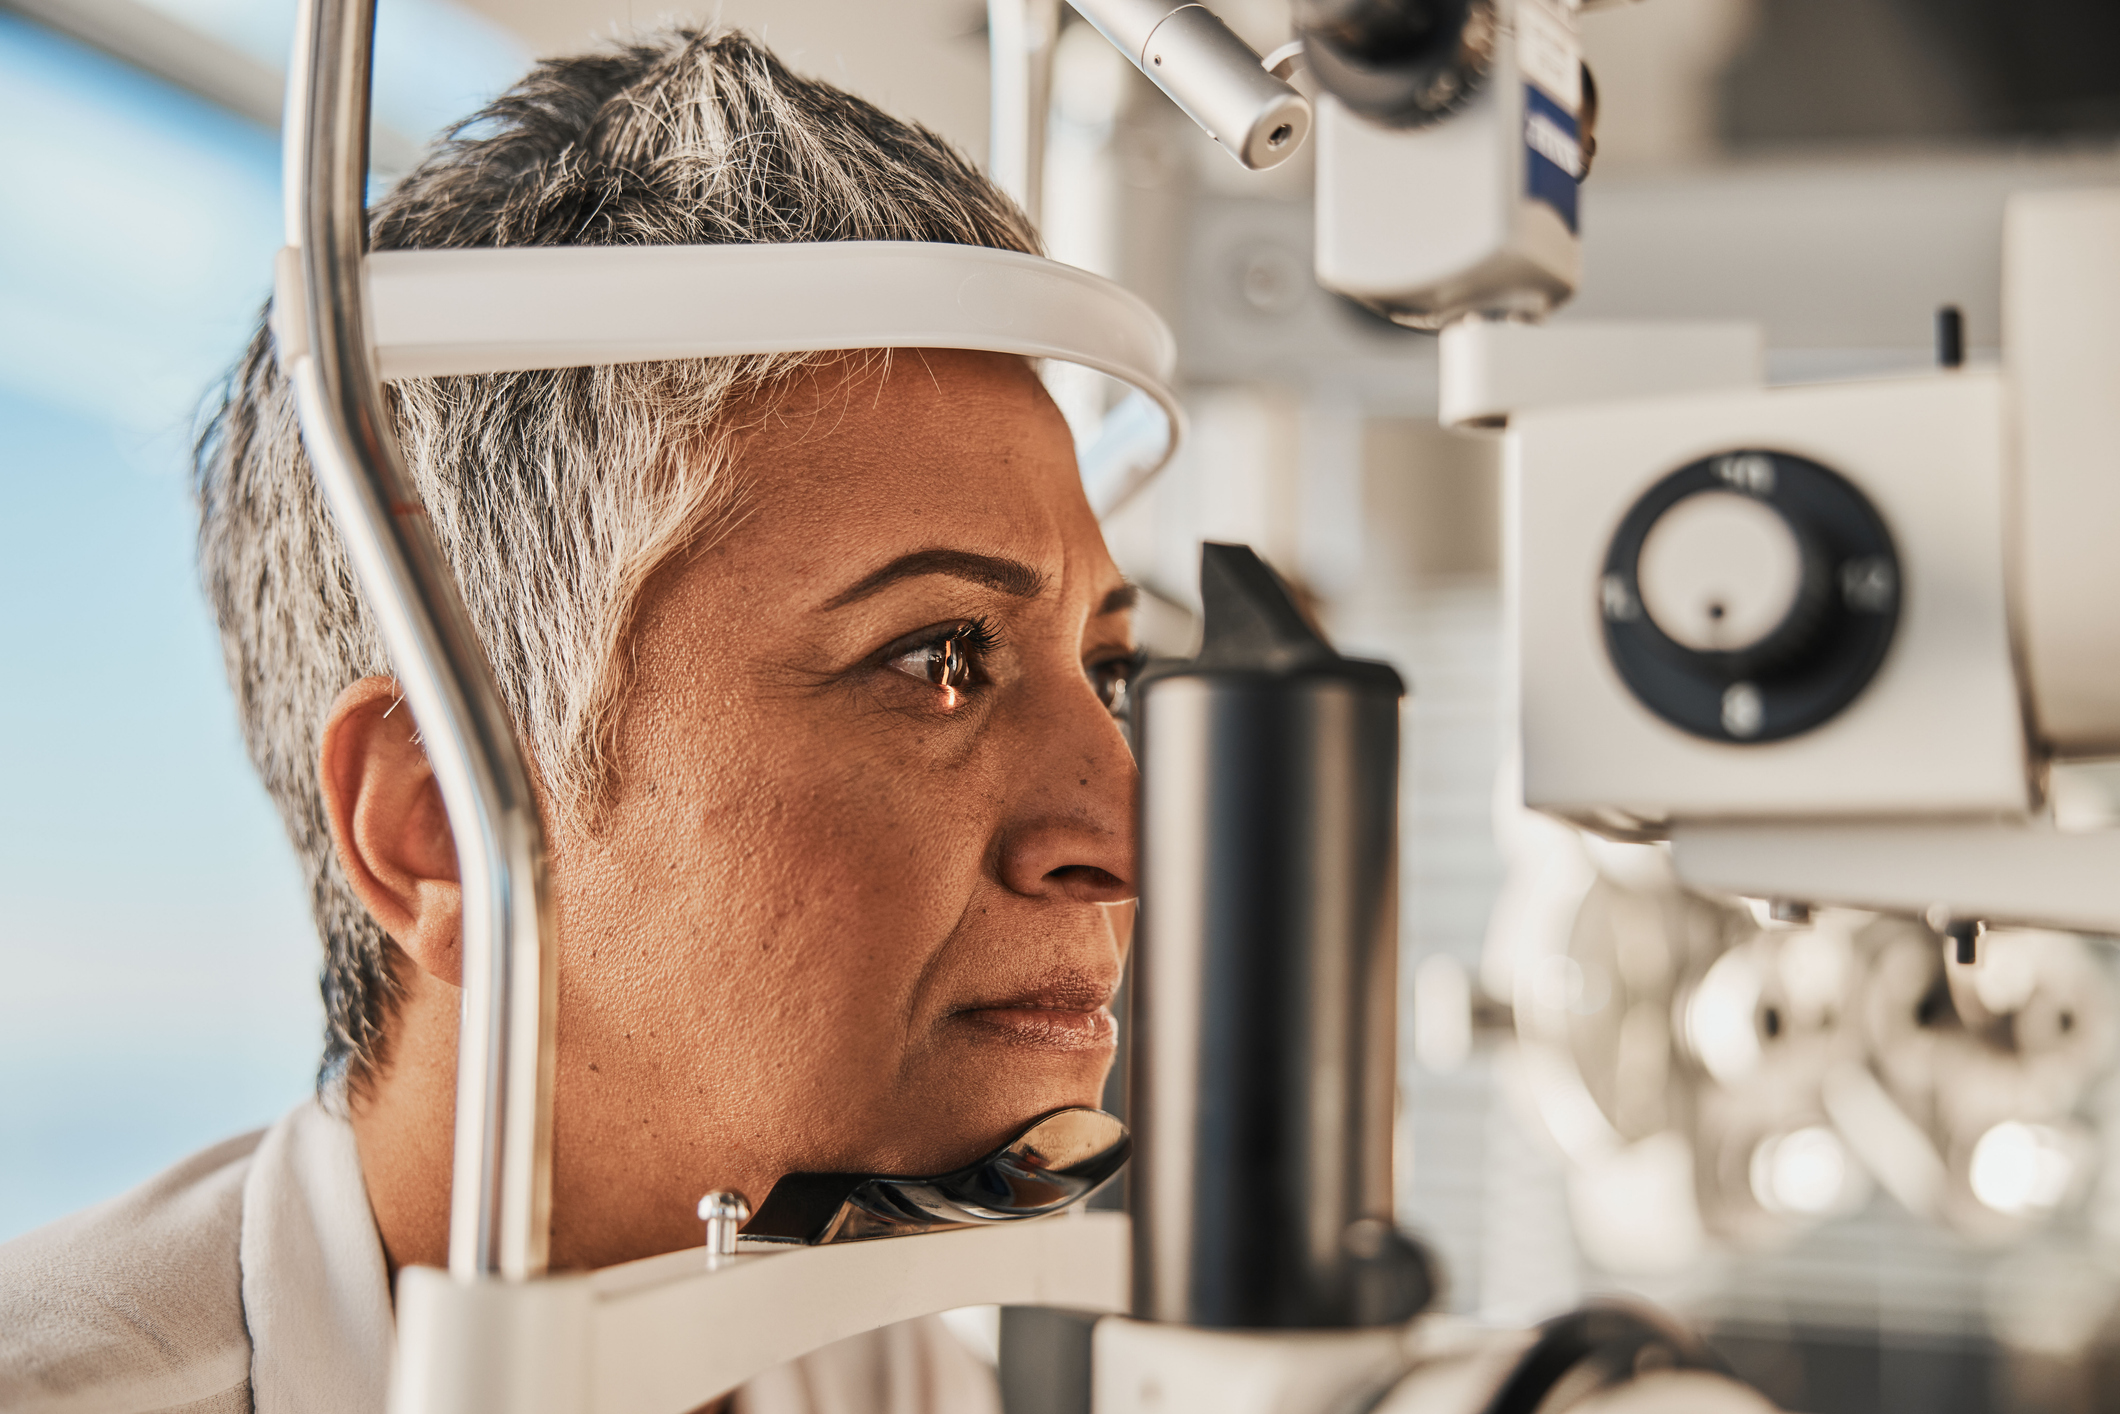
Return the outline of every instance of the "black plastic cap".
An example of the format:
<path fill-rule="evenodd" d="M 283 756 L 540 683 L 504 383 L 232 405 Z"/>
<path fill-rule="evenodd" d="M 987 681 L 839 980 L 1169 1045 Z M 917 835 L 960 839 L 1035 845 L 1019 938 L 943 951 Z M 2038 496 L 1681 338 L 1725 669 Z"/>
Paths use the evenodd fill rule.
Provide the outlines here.
<path fill-rule="evenodd" d="M 1362 680 L 1402 696 L 1403 682 L 1389 665 L 1341 656 L 1305 615 L 1287 584 L 1249 545 L 1206 542 L 1202 547 L 1200 584 L 1204 615 L 1201 650 L 1194 660 L 1166 661 L 1151 666 L 1150 678 L 1177 672 L 1227 672 L 1276 676 L 1332 676 Z"/>
<path fill-rule="evenodd" d="M 1250 546 L 1210 542 L 1202 546 L 1201 587 L 1204 615 L 1202 647 L 1197 660 L 1200 666 L 1277 669 L 1333 662 L 1340 657 L 1303 615 L 1287 585 Z"/>

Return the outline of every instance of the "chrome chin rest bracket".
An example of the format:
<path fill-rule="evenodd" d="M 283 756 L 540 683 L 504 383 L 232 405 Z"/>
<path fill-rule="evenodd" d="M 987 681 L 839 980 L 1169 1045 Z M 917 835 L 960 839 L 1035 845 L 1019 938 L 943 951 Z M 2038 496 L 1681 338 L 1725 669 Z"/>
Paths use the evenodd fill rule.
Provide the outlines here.
<path fill-rule="evenodd" d="M 746 1239 L 815 1245 L 909 1235 L 1045 1216 L 1074 1205 L 1116 1174 L 1132 1152 L 1129 1131 L 1115 1116 L 1095 1109 L 1075 1108 L 1052 1112 L 1033 1122 L 1000 1148 L 970 1165 L 933 1177 L 899 1177 L 861 1174 L 795 1173 L 782 1177 L 742 1233 Z"/>

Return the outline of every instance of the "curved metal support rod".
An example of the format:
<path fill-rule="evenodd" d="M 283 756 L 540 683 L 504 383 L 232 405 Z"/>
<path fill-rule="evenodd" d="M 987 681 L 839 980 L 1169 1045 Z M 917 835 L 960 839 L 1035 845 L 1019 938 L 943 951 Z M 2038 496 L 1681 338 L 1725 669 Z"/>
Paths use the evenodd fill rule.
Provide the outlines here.
<path fill-rule="evenodd" d="M 282 256 L 274 323 L 282 365 L 293 384 L 304 445 L 418 726 L 451 822 L 463 891 L 462 983 L 449 1265 L 455 1277 L 524 1279 L 544 1272 L 549 1237 L 551 1107 L 556 968 L 543 831 L 529 771 L 501 696 L 396 443 L 373 351 L 363 267 L 374 0 L 304 0 L 289 88 L 284 156 L 289 248 Z"/>

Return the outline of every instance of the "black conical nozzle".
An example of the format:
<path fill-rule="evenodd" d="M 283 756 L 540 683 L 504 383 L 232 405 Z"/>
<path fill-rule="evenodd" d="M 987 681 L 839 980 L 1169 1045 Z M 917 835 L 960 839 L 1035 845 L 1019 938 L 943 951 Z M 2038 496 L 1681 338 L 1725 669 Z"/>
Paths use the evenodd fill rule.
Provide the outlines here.
<path fill-rule="evenodd" d="M 1303 614 L 1288 586 L 1254 550 L 1245 545 L 1208 542 L 1202 545 L 1201 586 L 1204 613 L 1203 642 L 1196 663 L 1204 667 L 1244 667 L 1270 670 L 1332 662 L 1340 657 Z"/>
<path fill-rule="evenodd" d="M 1142 690 L 1165 676 L 1221 674 L 1311 677 L 1321 675 L 1357 680 L 1395 696 L 1403 695 L 1403 682 L 1388 664 L 1341 656 L 1298 604 L 1293 591 L 1265 560 L 1247 545 L 1207 542 L 1202 545 L 1200 586 L 1204 620 L 1201 651 L 1191 660 L 1162 660 L 1152 664 L 1136 688 Z"/>

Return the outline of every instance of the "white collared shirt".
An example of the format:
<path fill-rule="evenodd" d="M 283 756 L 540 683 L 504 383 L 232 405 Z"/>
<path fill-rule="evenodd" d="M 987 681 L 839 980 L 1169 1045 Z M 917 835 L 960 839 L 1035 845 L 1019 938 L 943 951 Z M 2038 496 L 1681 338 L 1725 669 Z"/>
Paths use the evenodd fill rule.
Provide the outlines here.
<path fill-rule="evenodd" d="M 386 1263 L 368 1202 L 350 1125 L 310 1100 L 267 1129 L 210 1148 L 124 1195 L 0 1246 L 0 1408 L 17 1414 L 382 1414 L 394 1339 Z M 994 1375 L 933 1318 L 855 1337 L 764 1375 L 737 1391 L 736 1414 L 997 1414 Z"/>

